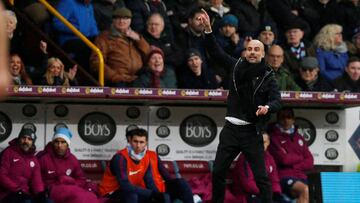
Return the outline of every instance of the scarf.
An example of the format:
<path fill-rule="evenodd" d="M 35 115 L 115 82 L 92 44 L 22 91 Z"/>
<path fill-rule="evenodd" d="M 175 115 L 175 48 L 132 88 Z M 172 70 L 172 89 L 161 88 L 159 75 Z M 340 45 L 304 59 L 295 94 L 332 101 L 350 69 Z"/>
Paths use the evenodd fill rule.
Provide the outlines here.
<path fill-rule="evenodd" d="M 345 53 L 349 50 L 348 49 L 345 42 L 342 42 L 340 45 L 335 48 L 335 52 L 340 53 Z"/>
<path fill-rule="evenodd" d="M 128 152 L 130 156 L 130 158 L 136 161 L 140 161 L 145 155 L 147 149 L 145 148 L 146 149 L 142 152 L 138 154 L 136 154 L 134 150 L 131 146 L 132 145 L 128 144 L 127 147 Z"/>
<path fill-rule="evenodd" d="M 276 124 L 276 126 L 280 129 L 281 133 L 285 133 L 291 135 L 293 135 L 295 131 L 295 126 L 293 125 L 292 124 L 291 128 L 287 129 L 287 130 L 283 128 L 280 124 Z"/>
<path fill-rule="evenodd" d="M 152 75 L 151 83 L 151 87 L 154 88 L 160 88 L 161 86 L 160 84 L 161 80 L 160 78 L 162 74 L 162 72 L 152 72 L 151 77 Z"/>
<path fill-rule="evenodd" d="M 291 47 L 291 52 L 296 58 L 300 60 L 301 59 L 304 57 L 305 57 L 306 53 L 305 46 L 303 42 L 302 41 L 298 47 Z"/>
<path fill-rule="evenodd" d="M 263 59 L 260 63 L 249 63 L 248 61 L 244 60 L 244 62 L 240 65 L 238 75 L 239 73 L 239 82 L 242 83 L 241 81 L 247 81 L 251 80 L 256 77 L 264 75 L 265 71 L 265 63 Z"/>

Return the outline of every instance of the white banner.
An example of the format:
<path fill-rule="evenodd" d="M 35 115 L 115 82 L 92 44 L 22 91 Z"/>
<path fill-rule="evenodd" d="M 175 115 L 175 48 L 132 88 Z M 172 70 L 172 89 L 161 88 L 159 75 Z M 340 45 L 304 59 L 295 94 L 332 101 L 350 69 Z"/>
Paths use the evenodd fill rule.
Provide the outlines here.
<path fill-rule="evenodd" d="M 22 104 L 2 103 L 0 106 L 0 152 L 8 146 L 9 146 L 8 142 L 17 137 L 22 127 L 26 125 L 32 128 L 36 129 L 37 140 L 36 140 L 35 144 L 37 148 L 37 151 L 44 149 L 44 141 L 45 133 L 44 129 L 45 117 L 45 111 L 43 105 L 35 104 Z"/>
<path fill-rule="evenodd" d="M 209 107 L 203 108 L 199 107 L 195 108 L 191 107 L 150 107 L 149 134 L 149 148 L 157 151 L 162 160 L 214 160 L 218 143 L 219 134 L 224 124 L 225 108 L 220 108 L 216 107 L 210 108 Z"/>
<path fill-rule="evenodd" d="M 47 113 L 47 120 L 46 129 L 47 133 L 46 140 L 47 142 L 51 141 L 56 126 L 67 126 L 73 134 L 71 141 L 70 149 L 79 160 L 110 160 L 116 151 L 125 147 L 127 142 L 125 136 L 126 128 L 130 125 L 137 125 L 142 128 L 147 128 L 148 113 L 146 107 L 128 106 L 104 105 L 49 105 Z"/>

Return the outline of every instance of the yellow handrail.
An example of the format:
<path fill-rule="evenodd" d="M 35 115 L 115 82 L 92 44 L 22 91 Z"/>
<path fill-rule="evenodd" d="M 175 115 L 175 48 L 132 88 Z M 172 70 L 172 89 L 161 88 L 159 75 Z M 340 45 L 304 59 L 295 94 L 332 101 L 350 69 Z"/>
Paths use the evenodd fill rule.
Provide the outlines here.
<path fill-rule="evenodd" d="M 45 0 L 37 0 L 41 3 L 48 9 L 50 13 L 51 13 L 62 22 L 76 35 L 89 47 L 96 53 L 99 59 L 99 77 L 98 79 L 101 86 L 104 86 L 104 61 L 103 56 L 100 50 L 89 40 L 67 20 L 54 8 Z"/>

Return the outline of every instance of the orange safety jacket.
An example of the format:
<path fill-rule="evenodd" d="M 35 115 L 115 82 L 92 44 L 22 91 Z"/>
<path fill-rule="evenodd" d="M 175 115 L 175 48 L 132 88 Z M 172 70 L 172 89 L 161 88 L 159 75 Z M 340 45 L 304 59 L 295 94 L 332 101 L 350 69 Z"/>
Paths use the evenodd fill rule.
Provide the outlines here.
<path fill-rule="evenodd" d="M 152 177 L 153 177 L 155 184 L 160 192 L 165 192 L 166 188 L 165 187 L 165 182 L 158 170 L 158 159 L 157 154 L 153 151 L 147 150 L 145 155 L 137 165 L 130 157 L 127 148 L 117 151 L 117 154 L 122 155 L 126 159 L 127 163 L 127 174 L 129 182 L 134 185 L 142 188 L 146 188 L 146 186 L 143 178 L 144 178 L 146 172 L 149 166 L 151 166 Z M 112 173 L 109 166 L 107 166 L 101 182 L 99 185 L 99 191 L 102 196 L 109 194 L 120 188 L 120 186 L 116 178 Z"/>

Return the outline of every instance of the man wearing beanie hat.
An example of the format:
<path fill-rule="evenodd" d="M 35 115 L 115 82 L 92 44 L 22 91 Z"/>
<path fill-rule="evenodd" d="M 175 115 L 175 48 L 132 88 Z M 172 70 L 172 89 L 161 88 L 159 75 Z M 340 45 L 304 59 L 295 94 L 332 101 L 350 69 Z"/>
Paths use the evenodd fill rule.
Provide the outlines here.
<path fill-rule="evenodd" d="M 96 195 L 97 189 L 96 184 L 89 182 L 87 182 L 79 162 L 75 156 L 70 151 L 69 146 L 71 142 L 72 134 L 69 128 L 61 127 L 55 130 L 52 141 L 47 144 L 44 150 L 37 154 L 41 169 L 41 174 L 46 187 L 49 188 L 50 194 L 50 198 L 56 203 L 77 203 L 81 202 L 92 203 L 99 203 Z"/>
<path fill-rule="evenodd" d="M 9 142 L 9 146 L 1 153 L 0 160 L 0 202 L 36 202 L 43 203 L 47 202 L 44 184 L 41 175 L 39 162 L 35 156 L 35 144 L 36 137 L 34 129 L 22 127 L 18 137 Z"/>
<path fill-rule="evenodd" d="M 215 89 L 219 86 L 216 80 L 216 77 L 212 69 L 205 69 L 203 66 L 203 62 L 201 54 L 197 49 L 192 48 L 187 51 L 186 56 L 186 66 L 179 74 L 179 87 L 181 88 L 198 89 Z"/>
<path fill-rule="evenodd" d="M 106 85 L 116 87 L 133 87 L 133 82 L 137 77 L 137 73 L 144 65 L 145 61 L 143 61 L 147 56 L 150 50 L 150 46 L 144 38 L 139 34 L 131 29 L 130 25 L 132 21 L 132 13 L 129 9 L 125 8 L 119 8 L 114 11 L 112 16 L 113 18 L 110 29 L 102 32 L 96 39 L 94 43 L 101 51 L 104 57 L 105 73 L 104 71 Z M 94 72 L 98 72 L 99 64 L 100 62 L 96 52 L 93 52 L 90 58 L 90 67 Z"/>
<path fill-rule="evenodd" d="M 225 178 L 232 162 L 240 152 L 244 154 L 254 175 L 257 186 L 260 192 L 259 197 L 263 203 L 272 203 L 272 192 L 271 183 L 265 169 L 264 152 L 264 148 L 262 142 L 262 135 L 265 134 L 266 123 L 270 118 L 270 114 L 275 112 L 281 109 L 281 98 L 273 71 L 264 60 L 265 55 L 264 46 L 259 40 L 249 40 L 245 47 L 244 58 L 234 58 L 228 55 L 221 50 L 213 36 L 209 18 L 204 10 L 201 20 L 205 29 L 205 35 L 207 47 L 212 57 L 216 57 L 224 61 L 224 68 L 230 69 L 229 90 L 227 101 L 227 110 L 225 118 L 226 122 L 220 134 L 221 139 L 218 145 L 212 175 L 212 202 L 217 203 L 224 203 L 226 183 Z"/>
<path fill-rule="evenodd" d="M 258 35 L 258 39 L 265 45 L 265 51 L 267 52 L 270 47 L 276 42 L 275 40 L 277 33 L 277 29 L 275 23 L 274 23 L 270 21 L 269 22 L 265 22 L 261 25 L 260 30 Z"/>

